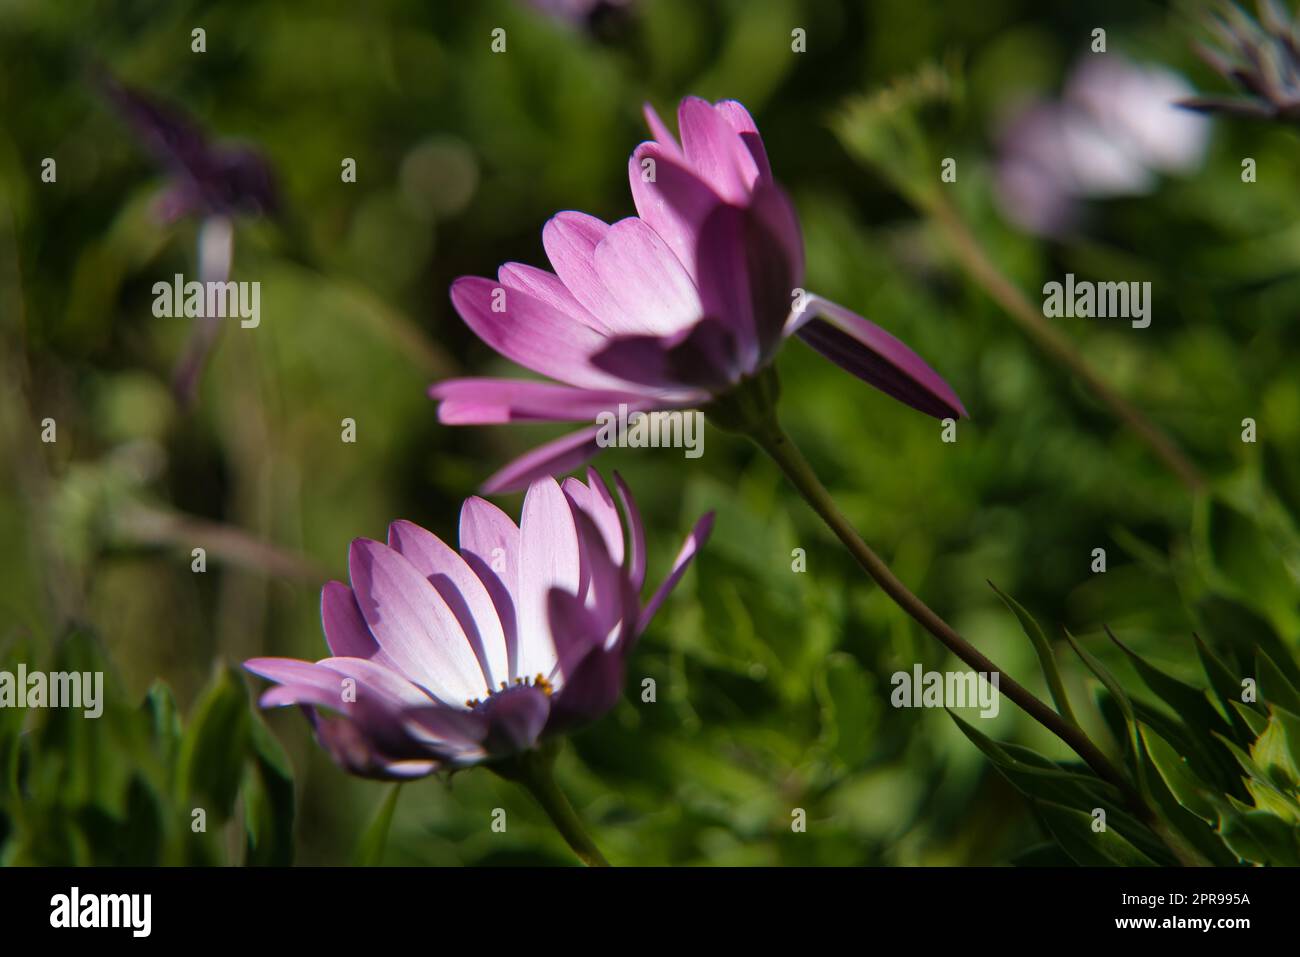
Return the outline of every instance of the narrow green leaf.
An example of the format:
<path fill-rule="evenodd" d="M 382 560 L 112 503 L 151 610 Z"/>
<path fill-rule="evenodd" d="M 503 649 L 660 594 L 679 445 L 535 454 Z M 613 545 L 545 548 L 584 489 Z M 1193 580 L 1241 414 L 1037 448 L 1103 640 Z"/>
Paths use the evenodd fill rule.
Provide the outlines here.
<path fill-rule="evenodd" d="M 402 785 L 399 783 L 392 786 L 361 838 L 355 857 L 357 866 L 377 866 L 381 864 L 395 810 Z"/>
<path fill-rule="evenodd" d="M 228 666 L 220 668 L 197 704 L 182 738 L 178 767 L 180 793 L 206 811 L 210 828 L 230 817 L 243 778 L 244 764 L 249 752 L 249 702 L 242 676 Z"/>
<path fill-rule="evenodd" d="M 1103 829 L 1097 831 L 1094 817 L 1086 812 L 1040 800 L 1036 805 L 1042 819 L 1052 835 L 1066 852 L 1078 863 L 1085 866 L 1156 866 L 1155 862 L 1114 829 L 1108 819 Z"/>
<path fill-rule="evenodd" d="M 1077 726 L 1078 722 L 1071 708 L 1066 690 L 1059 671 L 1051 645 L 1042 628 L 1027 610 L 1013 598 L 1003 592 L 989 580 L 989 585 L 1016 617 L 1035 650 L 1050 693 L 1058 712 L 1068 723 Z"/>
<path fill-rule="evenodd" d="M 1159 775 L 1179 804 L 1209 823 L 1218 820 L 1213 807 L 1203 794 L 1210 787 L 1200 780 L 1185 761 L 1169 743 L 1148 726 L 1142 724 L 1140 731 L 1148 754 Z"/>
<path fill-rule="evenodd" d="M 1300 694 L 1285 676 L 1272 658 L 1262 648 L 1257 652 L 1256 665 L 1256 677 L 1259 687 L 1259 700 L 1266 705 L 1276 704 L 1294 713 L 1300 713 Z"/>

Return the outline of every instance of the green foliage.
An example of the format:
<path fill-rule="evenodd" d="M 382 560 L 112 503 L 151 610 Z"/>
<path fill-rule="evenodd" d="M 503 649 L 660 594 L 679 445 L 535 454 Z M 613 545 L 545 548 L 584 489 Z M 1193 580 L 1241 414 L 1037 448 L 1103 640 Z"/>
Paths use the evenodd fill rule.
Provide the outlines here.
<path fill-rule="evenodd" d="M 10 764 L 0 796 L 0 860 L 7 864 L 88 864 L 93 865 L 219 863 L 227 859 L 226 825 L 247 831 L 241 861 L 248 864 L 290 864 L 294 855 L 294 780 L 285 753 L 250 706 L 242 677 L 231 669 L 219 669 L 183 727 L 167 685 L 156 682 L 138 706 L 127 700 L 99 641 L 85 628 L 76 627 L 59 639 L 53 655 L 44 661 L 17 656 L 31 671 L 104 673 L 102 714 L 93 718 L 74 708 L 6 709 L 0 732 L 0 751 Z"/>

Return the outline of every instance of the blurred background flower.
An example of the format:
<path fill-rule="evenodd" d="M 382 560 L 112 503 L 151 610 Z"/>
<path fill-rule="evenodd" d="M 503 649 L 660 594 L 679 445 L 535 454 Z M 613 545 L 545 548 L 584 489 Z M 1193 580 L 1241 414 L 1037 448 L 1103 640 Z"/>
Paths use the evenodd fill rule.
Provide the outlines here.
<path fill-rule="evenodd" d="M 1155 65 L 1133 63 L 1117 52 L 1085 55 L 1074 68 L 1059 101 L 1034 100 L 1014 111 L 999 133 L 998 200 L 1004 216 L 1023 229 L 1041 235 L 1058 235 L 1078 225 L 1086 200 L 1149 194 L 1159 174 L 1185 174 L 1195 170 L 1203 159 L 1209 132 L 1206 121 L 1180 108 L 1180 103 L 1193 89 L 1179 74 Z"/>

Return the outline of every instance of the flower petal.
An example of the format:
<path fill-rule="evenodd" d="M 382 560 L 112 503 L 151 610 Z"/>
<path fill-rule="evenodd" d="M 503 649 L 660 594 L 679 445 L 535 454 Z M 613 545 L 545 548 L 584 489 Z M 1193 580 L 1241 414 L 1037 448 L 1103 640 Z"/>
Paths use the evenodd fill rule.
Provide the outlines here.
<path fill-rule="evenodd" d="M 627 521 L 629 545 L 628 576 L 638 595 L 646 578 L 646 540 L 643 522 L 634 498 L 626 483 L 619 473 L 615 472 L 614 476 L 616 487 Z"/>
<path fill-rule="evenodd" d="M 564 474 L 594 457 L 600 449 L 596 441 L 598 426 L 593 426 L 568 434 L 525 453 L 490 477 L 483 483 L 482 490 L 489 494 L 518 491 L 539 477 Z"/>
<path fill-rule="evenodd" d="M 759 169 L 752 154 L 724 113 L 717 110 L 708 102 L 697 97 L 686 97 L 681 102 L 678 115 L 684 153 L 691 166 L 724 200 L 742 206 L 759 175 Z"/>
<path fill-rule="evenodd" d="M 628 217 L 614 224 L 596 247 L 594 257 L 596 272 L 627 319 L 627 328 L 621 331 L 660 335 L 668 335 L 690 327 L 702 316 L 702 308 L 696 288 L 685 268 L 669 247 L 647 223 L 635 217 Z M 587 354 L 592 355 L 598 349 L 592 348 Z"/>
<path fill-rule="evenodd" d="M 757 168 L 759 181 L 772 181 L 772 173 L 763 142 L 751 115 L 741 103 L 735 100 L 721 100 L 713 106 L 739 135 L 744 145 L 748 148 Z"/>
<path fill-rule="evenodd" d="M 650 103 L 646 101 L 643 105 L 643 115 L 654 139 L 671 155 L 678 157 L 682 156 L 681 148 L 677 140 L 664 123 L 655 109 Z"/>
<path fill-rule="evenodd" d="M 636 631 L 637 636 L 644 631 L 658 608 L 679 581 L 696 554 L 703 546 L 711 532 L 715 516 L 713 512 L 709 512 L 702 516 L 686 539 L 675 560 L 671 570 L 642 611 Z"/>
<path fill-rule="evenodd" d="M 608 233 L 611 226 L 598 218 L 576 211 L 564 211 L 553 216 L 543 227 L 543 246 L 555 272 L 575 299 L 610 333 L 626 331 L 627 322 L 617 301 L 596 272 L 595 250 Z"/>
<path fill-rule="evenodd" d="M 550 698 L 538 687 L 519 685 L 493 695 L 483 705 L 480 712 L 486 721 L 486 732 L 483 744 L 489 754 L 510 754 L 533 748 L 546 725 L 551 709 Z"/>
<path fill-rule="evenodd" d="M 483 583 L 497 609 L 507 652 L 507 679 L 512 680 L 517 674 L 517 607 L 519 556 L 519 529 L 499 507 L 479 497 L 471 497 L 464 502 L 460 515 L 459 540 L 462 557 Z"/>
<path fill-rule="evenodd" d="M 651 227 L 668 246 L 693 280 L 698 284 L 700 274 L 697 265 L 697 238 L 700 227 L 708 216 L 722 201 L 716 192 L 690 168 L 684 165 L 684 159 L 657 143 L 647 142 L 639 145 L 629 159 L 629 181 L 638 216 Z"/>
<path fill-rule="evenodd" d="M 437 590 L 456 617 L 479 661 L 487 688 L 495 688 L 500 681 L 509 679 L 507 652 L 504 633 L 496 606 L 482 581 L 457 552 L 429 531 L 408 521 L 395 521 L 389 527 L 389 547 L 403 555 Z"/>
<path fill-rule="evenodd" d="M 548 595 L 554 587 L 573 594 L 578 594 L 580 578 L 580 557 L 573 511 L 559 485 L 552 477 L 542 477 L 531 484 L 525 496 L 520 525 L 519 659 L 518 674 L 523 677 L 550 676 L 558 659 L 548 623 Z"/>
<path fill-rule="evenodd" d="M 331 580 L 321 590 L 321 618 L 327 644 L 334 655 L 361 658 L 373 658 L 380 649 L 365 623 L 351 588 L 341 582 Z"/>
<path fill-rule="evenodd" d="M 601 412 L 626 404 L 631 408 L 648 408 L 655 400 L 640 393 L 618 390 L 581 389 L 553 383 L 528 380 L 484 378 L 464 378 L 440 381 L 429 388 L 428 395 L 441 403 L 438 410 L 439 422 L 452 425 L 479 424 L 498 424 L 523 421 L 591 421 Z"/>
<path fill-rule="evenodd" d="M 586 358 L 600 348 L 606 337 L 578 319 L 527 293 L 481 277 L 461 277 L 451 285 L 451 299 L 458 313 L 481 339 L 499 353 L 538 373 L 573 385 L 590 388 L 617 388 L 621 383 L 591 367 Z"/>
<path fill-rule="evenodd" d="M 899 401 L 936 418 L 967 417 L 966 410 L 952 388 L 911 349 L 891 334 L 840 305 L 815 295 L 808 295 L 804 312 L 791 323 L 802 339 L 833 362 Z"/>
<path fill-rule="evenodd" d="M 459 703 L 483 694 L 485 685 L 479 664 L 457 619 L 433 585 L 402 555 L 381 543 L 361 538 L 354 540 L 349 553 L 350 575 L 361 612 L 385 657 L 397 670 L 429 691 L 435 698 L 447 703 Z"/>

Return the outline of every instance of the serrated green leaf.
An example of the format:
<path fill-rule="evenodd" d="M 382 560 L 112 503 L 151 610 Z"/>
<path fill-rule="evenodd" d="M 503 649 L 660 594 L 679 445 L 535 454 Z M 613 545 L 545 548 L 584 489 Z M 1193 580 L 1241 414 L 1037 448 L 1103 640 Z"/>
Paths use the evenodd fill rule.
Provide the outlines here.
<path fill-rule="evenodd" d="M 1219 832 L 1224 842 L 1240 859 L 1259 865 L 1286 866 L 1300 866 L 1300 826 L 1291 825 L 1269 812 L 1242 807 L 1234 801 L 1220 802 L 1220 815 Z"/>

